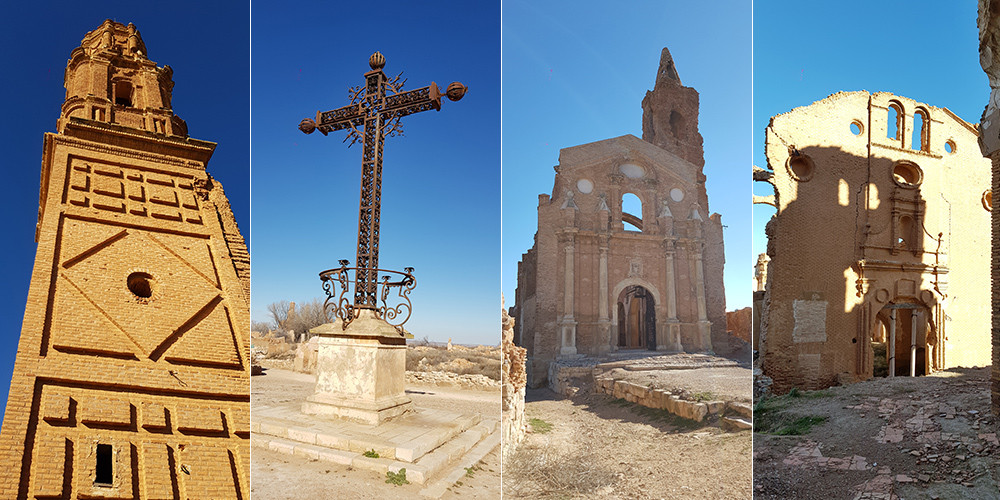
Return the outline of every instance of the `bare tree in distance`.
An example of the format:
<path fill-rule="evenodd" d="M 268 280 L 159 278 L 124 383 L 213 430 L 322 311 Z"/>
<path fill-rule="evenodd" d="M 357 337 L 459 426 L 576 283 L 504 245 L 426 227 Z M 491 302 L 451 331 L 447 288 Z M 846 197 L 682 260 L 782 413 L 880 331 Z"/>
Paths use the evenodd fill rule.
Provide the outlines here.
<path fill-rule="evenodd" d="M 301 335 L 301 340 L 308 340 L 310 337 L 309 330 L 328 321 L 324 311 L 324 304 L 321 299 L 315 298 L 313 300 L 296 305 L 294 314 L 289 317 L 286 323 L 286 329 L 295 331 L 297 335 Z"/>
<path fill-rule="evenodd" d="M 310 301 L 302 303 L 296 303 L 294 309 L 291 308 L 291 303 L 284 300 L 268 304 L 267 309 L 271 315 L 273 323 L 272 328 L 282 334 L 286 335 L 290 332 L 294 332 L 297 339 L 291 340 L 306 340 L 310 337 L 309 330 L 328 321 L 323 308 L 323 300 L 316 298 Z"/>
<path fill-rule="evenodd" d="M 290 303 L 284 299 L 267 305 L 267 309 L 271 315 L 274 326 L 276 330 L 285 331 L 286 329 L 285 323 L 287 322 L 290 307 Z"/>

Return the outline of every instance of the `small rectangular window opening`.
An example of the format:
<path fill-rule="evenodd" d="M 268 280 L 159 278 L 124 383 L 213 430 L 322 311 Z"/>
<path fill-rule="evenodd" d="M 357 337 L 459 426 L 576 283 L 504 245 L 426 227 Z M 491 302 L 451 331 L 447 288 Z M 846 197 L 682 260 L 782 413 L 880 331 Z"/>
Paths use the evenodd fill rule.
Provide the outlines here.
<path fill-rule="evenodd" d="M 110 486 L 113 481 L 113 476 L 112 463 L 113 459 L 112 446 L 108 444 L 98 444 L 96 458 L 96 472 L 95 485 Z"/>
<path fill-rule="evenodd" d="M 132 107 L 132 97 L 133 91 L 131 83 L 123 81 L 115 83 L 115 104 L 118 105 L 128 107 Z"/>

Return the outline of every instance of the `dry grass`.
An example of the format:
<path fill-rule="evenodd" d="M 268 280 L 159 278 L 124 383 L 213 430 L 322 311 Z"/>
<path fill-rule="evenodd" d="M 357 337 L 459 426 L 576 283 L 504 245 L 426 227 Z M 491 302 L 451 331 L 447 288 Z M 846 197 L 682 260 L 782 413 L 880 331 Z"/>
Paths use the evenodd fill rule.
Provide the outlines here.
<path fill-rule="evenodd" d="M 449 350 L 443 347 L 425 346 L 414 346 L 407 349 L 406 366 L 406 371 L 423 372 L 439 371 L 454 373 L 460 375 L 469 375 L 480 374 L 494 380 L 500 381 L 501 351 L 496 347 L 482 346 L 471 348 L 456 346 Z"/>
<path fill-rule="evenodd" d="M 526 445 L 519 448 L 510 459 L 504 462 L 502 479 L 504 496 L 515 498 L 536 498 L 554 495 L 563 498 L 574 496 L 589 496 L 598 490 L 612 485 L 616 480 L 613 472 L 593 467 L 592 450 L 586 449 L 577 449 L 570 453 L 561 453 L 550 448 Z"/>

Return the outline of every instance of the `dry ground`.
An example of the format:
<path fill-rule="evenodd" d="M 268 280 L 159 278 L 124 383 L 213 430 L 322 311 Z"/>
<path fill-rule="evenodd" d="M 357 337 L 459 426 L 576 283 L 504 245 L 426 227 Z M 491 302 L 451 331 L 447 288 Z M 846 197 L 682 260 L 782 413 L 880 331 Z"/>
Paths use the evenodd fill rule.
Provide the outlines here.
<path fill-rule="evenodd" d="M 402 498 L 418 498 L 420 490 L 426 485 L 411 484 L 398 486 L 385 483 L 386 477 L 372 472 L 283 454 L 259 448 L 252 448 L 251 492 L 254 499 L 297 500 L 348 498 L 380 500 Z M 498 419 L 500 410 L 499 391 L 489 392 L 425 386 L 408 386 L 407 391 L 416 406 L 423 408 L 436 408 L 465 413 L 479 413 L 486 417 Z M 315 379 L 313 375 L 272 368 L 252 378 L 251 404 L 265 406 L 288 401 L 300 401 L 313 393 Z M 499 452 L 498 448 L 486 456 L 469 475 L 447 491 L 442 498 L 474 498 L 495 499 L 500 497 L 500 475 Z"/>
<path fill-rule="evenodd" d="M 757 430 L 803 432 L 799 435 L 781 436 L 759 432 L 755 434 L 754 491 L 756 499 L 966 499 L 1000 499 L 1000 449 L 997 439 L 997 420 L 989 414 L 988 368 L 956 369 L 926 377 L 881 379 L 820 391 L 803 392 L 794 397 L 775 398 L 758 405 L 754 416 Z M 812 429 L 804 419 L 812 419 Z"/>
<path fill-rule="evenodd" d="M 529 422 L 529 433 L 511 459 L 504 464 L 504 498 L 616 499 L 623 498 L 682 499 L 751 499 L 751 432 L 725 433 L 716 428 L 684 428 L 676 425 L 683 424 L 661 412 L 640 407 L 605 396 L 588 394 L 570 399 L 561 399 L 547 389 L 528 390 L 526 412 Z"/>

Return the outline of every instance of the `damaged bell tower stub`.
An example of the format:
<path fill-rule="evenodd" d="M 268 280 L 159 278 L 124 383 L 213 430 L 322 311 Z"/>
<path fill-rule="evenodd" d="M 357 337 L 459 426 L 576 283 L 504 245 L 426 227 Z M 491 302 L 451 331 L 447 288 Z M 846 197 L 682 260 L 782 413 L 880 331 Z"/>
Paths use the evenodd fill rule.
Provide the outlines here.
<path fill-rule="evenodd" d="M 409 92 L 401 90 L 405 82 L 401 74 L 389 79 L 383 71 L 386 60 L 379 51 L 369 58 L 370 71 L 365 73 L 365 84 L 348 89 L 351 103 L 335 110 L 317 112 L 315 120 L 308 118 L 301 121 L 298 128 L 307 135 L 317 130 L 326 135 L 331 131 L 348 130 L 345 141 L 364 143 L 359 207 L 356 267 L 348 267 L 348 260 L 339 260 L 340 267 L 321 272 L 320 277 L 326 294 L 325 311 L 336 320 L 315 328 L 311 332 L 320 336 L 316 392 L 302 405 L 304 413 L 339 417 L 375 425 L 405 412 L 413 407 L 404 389 L 405 373 L 405 338 L 412 338 L 402 326 L 409 318 L 413 308 L 408 295 L 415 287 L 413 268 L 408 267 L 402 272 L 378 268 L 381 198 L 382 154 L 385 137 L 402 133 L 401 117 L 424 111 L 441 109 L 441 97 L 458 102 L 468 89 L 459 82 L 452 82 L 443 94 L 435 83 Z M 348 294 L 353 283 L 353 300 Z"/>

